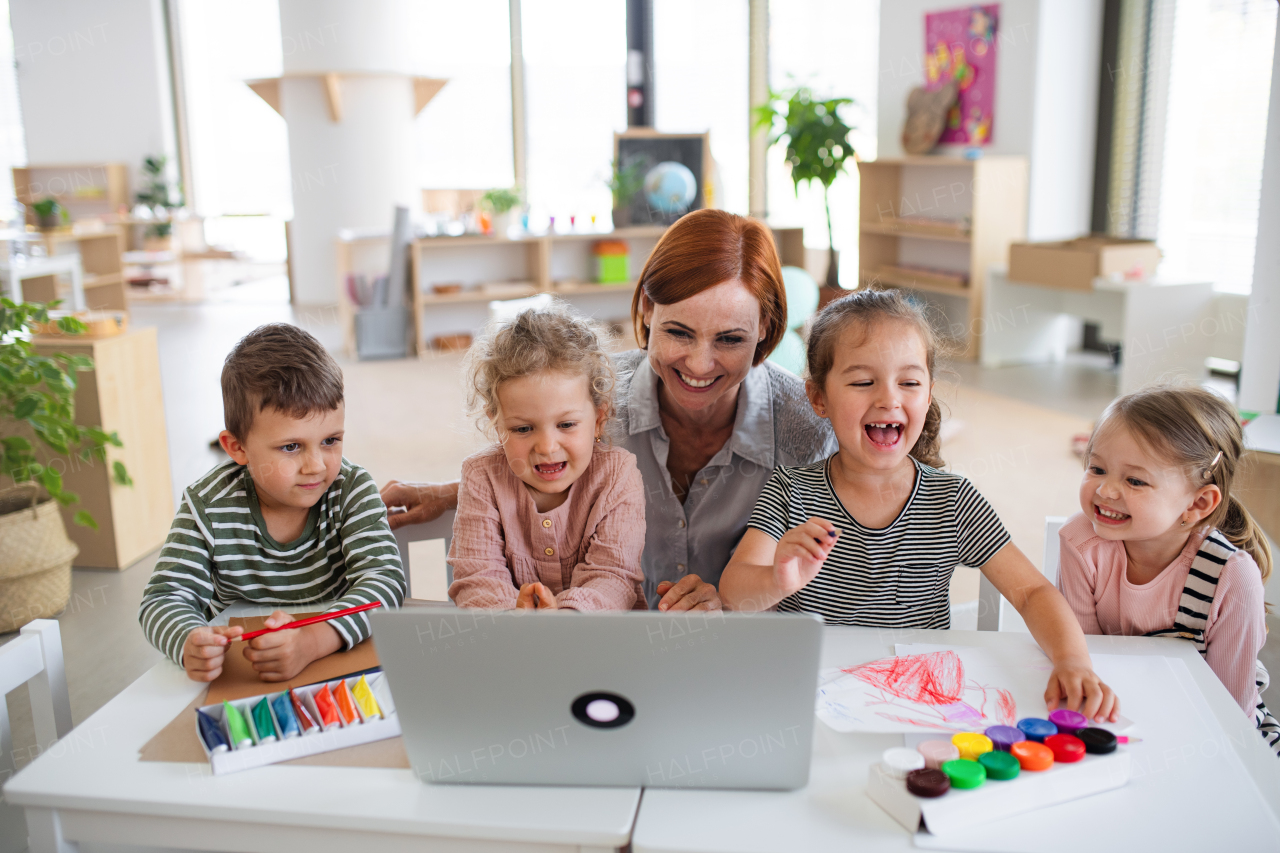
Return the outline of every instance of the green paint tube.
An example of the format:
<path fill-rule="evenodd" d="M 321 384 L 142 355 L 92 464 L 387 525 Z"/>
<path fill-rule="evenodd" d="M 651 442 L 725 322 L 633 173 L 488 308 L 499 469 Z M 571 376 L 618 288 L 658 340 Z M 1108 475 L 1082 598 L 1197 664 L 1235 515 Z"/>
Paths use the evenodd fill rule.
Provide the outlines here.
<path fill-rule="evenodd" d="M 258 734 L 258 743 L 268 743 L 273 742 L 277 739 L 275 726 L 273 722 L 268 698 L 263 698 L 252 709 L 254 726 Z"/>
<path fill-rule="evenodd" d="M 253 746 L 254 744 L 247 722 L 241 712 L 228 702 L 224 700 L 224 717 L 230 737 L 235 749 L 240 749 Z"/>

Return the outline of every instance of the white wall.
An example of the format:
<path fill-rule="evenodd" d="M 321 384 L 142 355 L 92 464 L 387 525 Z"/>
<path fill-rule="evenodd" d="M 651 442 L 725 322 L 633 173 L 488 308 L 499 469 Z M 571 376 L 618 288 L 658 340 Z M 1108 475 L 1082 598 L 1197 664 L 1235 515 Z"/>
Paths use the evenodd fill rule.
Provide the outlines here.
<path fill-rule="evenodd" d="M 995 117 L 992 143 L 984 148 L 989 155 L 1026 155 L 1030 160 L 1028 239 L 1054 239 L 1088 232 L 1091 201 L 1103 0 L 1003 0 L 1000 4 Z M 880 38 L 880 79 L 878 105 L 878 157 L 902 157 L 901 134 L 909 91 L 923 83 L 924 14 L 958 7 L 945 0 L 886 0 L 881 7 Z"/>
<path fill-rule="evenodd" d="M 131 187 L 137 189 L 141 159 L 150 154 L 167 154 L 172 161 L 176 147 L 164 25 L 160 0 L 58 0 L 10 0 L 10 10 L 28 162 L 34 164 L 122 162 L 130 167 Z"/>
<path fill-rule="evenodd" d="M 1260 197 L 1252 290 L 1250 294 L 1240 383 L 1239 406 L 1244 411 L 1276 412 L 1280 390 L 1280 291 L 1280 243 L 1274 236 L 1280 232 L 1280 27 L 1277 27 L 1277 48 L 1272 70 L 1269 110 Z"/>

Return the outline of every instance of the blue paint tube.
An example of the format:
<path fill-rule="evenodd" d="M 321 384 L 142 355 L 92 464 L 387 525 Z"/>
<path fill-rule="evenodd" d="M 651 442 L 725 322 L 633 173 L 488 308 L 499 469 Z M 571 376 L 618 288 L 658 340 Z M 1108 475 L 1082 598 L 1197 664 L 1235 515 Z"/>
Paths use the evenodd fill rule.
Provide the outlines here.
<path fill-rule="evenodd" d="M 286 739 L 299 736 L 301 732 L 299 724 L 291 704 L 288 692 L 283 692 L 272 699 L 271 704 L 281 731 L 282 737 Z"/>
<path fill-rule="evenodd" d="M 197 709 L 199 731 L 206 747 L 211 753 L 228 751 L 230 747 L 219 723 L 206 713 Z"/>

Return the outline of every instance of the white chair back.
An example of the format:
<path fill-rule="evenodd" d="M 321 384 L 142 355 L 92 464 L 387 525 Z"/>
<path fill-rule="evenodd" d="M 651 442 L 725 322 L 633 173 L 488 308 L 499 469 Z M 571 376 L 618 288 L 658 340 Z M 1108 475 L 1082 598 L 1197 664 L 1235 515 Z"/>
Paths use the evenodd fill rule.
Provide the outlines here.
<path fill-rule="evenodd" d="M 1000 594 L 984 574 L 980 580 L 978 608 L 978 631 L 1028 631 L 1025 623 L 1017 612 Z M 1045 521 L 1044 559 L 1042 571 L 1051 584 L 1057 586 L 1060 563 L 1059 531 L 1068 519 L 1061 516 L 1048 516 Z"/>
<path fill-rule="evenodd" d="M 408 597 L 415 600 L 432 601 L 448 601 L 447 590 L 452 581 L 452 572 L 445 559 L 452 537 L 452 529 L 455 511 L 451 510 L 431 522 L 401 527 L 394 532 L 396 538 L 409 587 Z"/>
<path fill-rule="evenodd" d="M 53 620 L 41 619 L 32 621 L 22 628 L 19 636 L 0 647 L 0 785 L 8 781 L 16 770 L 6 698 L 7 694 L 25 683 L 28 687 L 38 751 L 46 750 L 72 730 L 72 720 L 58 623 Z M 27 848 L 27 837 L 21 812 L 17 807 L 0 802 L 0 846 L 0 851 L 19 851 Z"/>

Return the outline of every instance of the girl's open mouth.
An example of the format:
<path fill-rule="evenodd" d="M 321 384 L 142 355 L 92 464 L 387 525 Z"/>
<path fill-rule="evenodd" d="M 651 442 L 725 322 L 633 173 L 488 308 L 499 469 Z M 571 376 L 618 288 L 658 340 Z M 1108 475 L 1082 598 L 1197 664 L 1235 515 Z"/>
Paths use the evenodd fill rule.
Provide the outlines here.
<path fill-rule="evenodd" d="M 544 480 L 556 480 L 567 468 L 567 461 L 562 461 L 551 463 L 542 463 L 534 465 L 535 472 Z"/>
<path fill-rule="evenodd" d="M 1095 504 L 1094 507 L 1094 517 L 1096 521 L 1108 525 L 1118 525 L 1127 522 L 1131 516 L 1127 514 L 1105 508 Z"/>
<path fill-rule="evenodd" d="M 890 448 L 897 444 L 901 438 L 904 425 L 900 423 L 883 422 L 866 424 L 864 428 L 870 440 L 875 446 L 883 448 Z"/>

